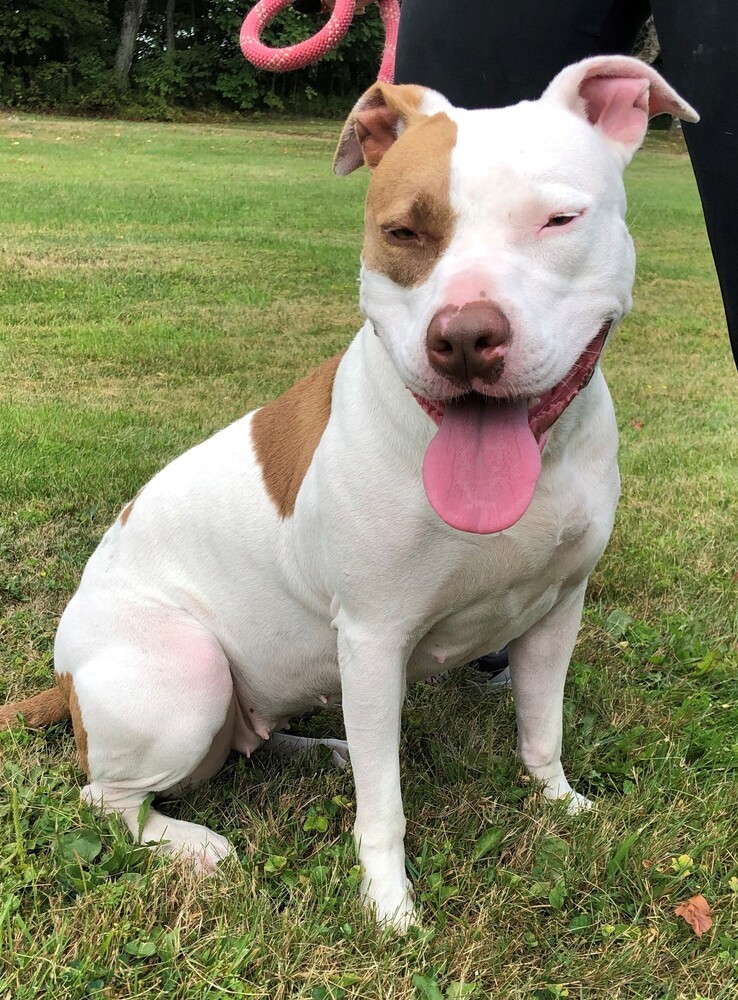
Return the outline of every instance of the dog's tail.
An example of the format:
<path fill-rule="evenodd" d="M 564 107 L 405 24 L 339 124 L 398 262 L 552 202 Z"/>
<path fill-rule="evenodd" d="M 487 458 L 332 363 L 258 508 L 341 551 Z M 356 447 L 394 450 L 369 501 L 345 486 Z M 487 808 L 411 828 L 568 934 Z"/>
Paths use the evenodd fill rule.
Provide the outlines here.
<path fill-rule="evenodd" d="M 35 728 L 44 727 L 71 717 L 68 702 L 61 690 L 55 686 L 30 698 L 14 703 L 0 707 L 0 729 L 11 727 L 19 722 L 18 714 L 22 713 L 26 726 Z"/>

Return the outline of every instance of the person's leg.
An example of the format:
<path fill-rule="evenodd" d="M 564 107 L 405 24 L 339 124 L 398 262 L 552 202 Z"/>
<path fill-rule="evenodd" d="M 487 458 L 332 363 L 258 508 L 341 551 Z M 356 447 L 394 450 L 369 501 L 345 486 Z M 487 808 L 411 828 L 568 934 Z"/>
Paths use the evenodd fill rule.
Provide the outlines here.
<path fill-rule="evenodd" d="M 708 233 L 722 292 L 733 354 L 738 365 L 738 10 L 734 0 L 653 0 L 654 19 L 662 48 L 664 71 L 669 81 L 699 112 L 702 121 L 695 125 L 684 124 L 684 133 L 701 197 Z"/>
<path fill-rule="evenodd" d="M 591 55 L 631 52 L 638 30 L 649 14 L 648 0 L 521 0 L 511 3 L 499 0 L 403 0 L 397 54 L 395 77 L 397 83 L 418 83 L 440 91 L 455 105 L 463 107 L 499 107 L 539 97 L 553 77 L 567 65 Z"/>

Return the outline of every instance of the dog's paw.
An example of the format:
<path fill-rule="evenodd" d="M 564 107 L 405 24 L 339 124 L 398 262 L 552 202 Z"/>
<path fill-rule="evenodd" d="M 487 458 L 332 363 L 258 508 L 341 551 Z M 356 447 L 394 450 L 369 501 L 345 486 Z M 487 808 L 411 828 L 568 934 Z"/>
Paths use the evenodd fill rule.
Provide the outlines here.
<path fill-rule="evenodd" d="M 572 790 L 566 798 L 566 810 L 569 816 L 573 816 L 591 809 L 594 805 L 593 801 Z"/>
<path fill-rule="evenodd" d="M 565 789 L 559 785 L 554 793 L 549 787 L 544 787 L 543 792 L 545 799 L 550 802 L 564 803 L 568 815 L 573 816 L 591 809 L 594 805 L 593 801 L 578 793 L 571 788 L 567 781 Z"/>
<path fill-rule="evenodd" d="M 380 929 L 392 929 L 402 934 L 406 933 L 411 926 L 420 922 L 415 911 L 412 886 L 409 880 L 405 880 L 405 885 L 396 887 L 389 886 L 377 892 L 377 885 L 365 878 L 361 887 L 361 893 L 363 902 L 372 912 Z"/>
<path fill-rule="evenodd" d="M 343 740 L 326 738 L 320 739 L 305 737 L 280 732 L 274 734 L 265 748 L 285 756 L 296 758 L 310 752 L 314 753 L 321 746 L 327 747 L 331 752 L 334 765 L 342 770 L 346 769 L 349 759 L 347 742 Z"/>
<path fill-rule="evenodd" d="M 161 837 L 156 844 L 151 844 L 157 852 L 171 855 L 190 864 L 197 875 L 212 875 L 221 861 L 235 853 L 233 847 L 226 838 L 201 825 L 177 820 L 168 820 Z"/>
<path fill-rule="evenodd" d="M 572 816 L 592 808 L 595 803 L 573 790 L 565 776 L 563 771 L 559 768 L 555 773 L 544 778 L 540 777 L 538 779 L 543 785 L 542 791 L 545 799 L 552 802 L 565 802 L 567 813 Z M 534 768 L 529 768 L 532 772 Z"/>
<path fill-rule="evenodd" d="M 333 762 L 336 767 L 341 770 L 345 770 L 350 761 L 347 741 L 333 739 L 320 741 L 331 749 Z"/>

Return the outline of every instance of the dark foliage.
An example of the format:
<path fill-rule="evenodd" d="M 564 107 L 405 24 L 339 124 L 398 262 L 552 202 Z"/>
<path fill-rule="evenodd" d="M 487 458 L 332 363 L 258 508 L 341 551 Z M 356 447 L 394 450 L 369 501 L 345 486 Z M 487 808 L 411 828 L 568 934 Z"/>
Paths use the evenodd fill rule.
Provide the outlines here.
<path fill-rule="evenodd" d="M 238 45 L 238 32 L 252 0 L 176 0 L 174 8 L 175 50 L 166 50 L 166 0 L 148 0 L 138 34 L 136 54 L 127 92 L 121 93 L 115 82 L 114 64 L 123 14 L 123 0 L 14 0 L 0 8 L 0 105 L 68 113 L 117 114 L 148 118 L 173 118 L 184 110 L 223 111 L 274 110 L 321 115 L 345 112 L 361 91 L 375 79 L 381 57 L 383 30 L 376 6 L 372 4 L 365 14 L 356 18 L 343 44 L 318 64 L 294 73 L 274 74 L 258 71 L 243 58 Z M 288 8 L 269 30 L 264 41 L 281 46 L 307 38 L 322 25 L 324 18 Z"/>

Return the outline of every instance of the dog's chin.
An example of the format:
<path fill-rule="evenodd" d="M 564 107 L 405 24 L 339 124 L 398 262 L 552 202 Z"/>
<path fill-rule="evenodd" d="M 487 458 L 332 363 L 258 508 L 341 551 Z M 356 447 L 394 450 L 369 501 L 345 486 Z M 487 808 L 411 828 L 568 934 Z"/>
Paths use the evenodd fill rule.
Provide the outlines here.
<path fill-rule="evenodd" d="M 447 404 L 462 401 L 471 396 L 478 396 L 488 400 L 491 405 L 523 399 L 527 401 L 529 426 L 538 441 L 542 442 L 544 436 L 573 400 L 591 380 L 613 323 L 608 319 L 562 379 L 550 387 L 533 395 L 505 391 L 504 380 L 496 381 L 494 386 L 470 384 L 464 388 L 448 382 L 439 393 L 420 393 L 414 389 L 410 390 L 418 404 L 435 423 L 440 426 Z"/>

